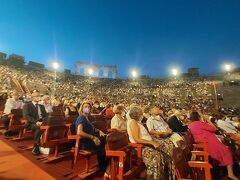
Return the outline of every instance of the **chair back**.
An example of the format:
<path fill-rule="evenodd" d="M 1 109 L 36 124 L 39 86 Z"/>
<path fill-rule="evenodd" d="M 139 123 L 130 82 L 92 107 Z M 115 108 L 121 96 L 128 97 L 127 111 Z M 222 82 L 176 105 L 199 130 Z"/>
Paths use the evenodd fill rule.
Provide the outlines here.
<path fill-rule="evenodd" d="M 91 115 L 89 118 L 92 123 L 95 127 L 96 128 L 104 132 L 104 133 L 108 133 L 108 129 L 110 129 L 111 118 L 108 117 L 103 115 Z"/>
<path fill-rule="evenodd" d="M 106 139 L 108 146 L 109 150 L 117 150 L 125 147 L 128 146 L 128 137 L 126 133 L 121 132 L 117 131 L 115 131 L 110 133 L 109 133 L 106 138 Z"/>
<path fill-rule="evenodd" d="M 50 114 L 51 115 L 43 119 L 43 125 L 52 126 L 64 126 L 64 118 L 61 116 L 53 116 Z"/>
<path fill-rule="evenodd" d="M 186 159 L 184 155 L 184 153 L 182 149 L 178 147 L 175 147 L 172 152 L 172 157 L 176 170 L 176 175 L 178 179 L 186 179 L 184 178 L 188 179 L 192 177 L 193 177 L 193 175 L 188 165 L 188 161 Z"/>
<path fill-rule="evenodd" d="M 12 109 L 11 112 L 11 114 L 15 115 L 13 116 L 14 122 L 13 120 L 13 125 L 20 125 L 21 123 L 21 121 L 20 121 L 23 117 L 23 113 L 22 109 Z"/>
<path fill-rule="evenodd" d="M 54 106 L 52 107 L 53 111 L 51 114 L 53 116 L 60 116 L 64 117 L 65 116 L 63 111 L 63 107 L 60 105 L 58 106 Z"/>
<path fill-rule="evenodd" d="M 193 149 L 194 140 L 192 135 L 190 131 L 187 131 L 189 132 L 185 132 L 187 133 L 183 135 L 183 137 L 184 141 L 190 150 L 194 150 Z"/>
<path fill-rule="evenodd" d="M 72 115 L 74 116 L 70 116 L 66 118 L 65 119 L 65 123 L 68 124 L 74 124 L 78 117 L 77 115 Z"/>
<path fill-rule="evenodd" d="M 65 139 L 66 137 L 66 126 L 52 126 L 50 127 L 49 128 L 49 133 L 48 140 L 50 141 L 54 140 Z"/>

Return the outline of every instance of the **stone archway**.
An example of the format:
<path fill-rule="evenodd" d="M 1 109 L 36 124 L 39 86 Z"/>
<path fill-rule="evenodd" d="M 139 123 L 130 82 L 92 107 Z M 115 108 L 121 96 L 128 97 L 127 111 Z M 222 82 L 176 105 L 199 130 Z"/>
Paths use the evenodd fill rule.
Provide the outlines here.
<path fill-rule="evenodd" d="M 116 65 L 112 66 L 106 66 L 102 65 L 90 64 L 85 62 L 79 61 L 78 60 L 75 64 L 75 74 L 78 75 L 91 76 L 95 77 L 113 78 L 117 78 L 117 67 Z M 111 77 L 110 76 L 111 74 Z"/>

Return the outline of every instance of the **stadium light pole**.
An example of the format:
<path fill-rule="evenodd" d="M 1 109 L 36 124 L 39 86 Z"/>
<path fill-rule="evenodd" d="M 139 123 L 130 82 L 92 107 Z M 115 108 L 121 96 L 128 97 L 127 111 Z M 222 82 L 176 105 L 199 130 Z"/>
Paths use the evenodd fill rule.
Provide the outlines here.
<path fill-rule="evenodd" d="M 54 87 L 53 96 L 55 96 L 56 88 L 57 72 L 57 71 L 59 68 L 59 63 L 56 61 L 52 63 L 52 66 L 54 70 Z"/>

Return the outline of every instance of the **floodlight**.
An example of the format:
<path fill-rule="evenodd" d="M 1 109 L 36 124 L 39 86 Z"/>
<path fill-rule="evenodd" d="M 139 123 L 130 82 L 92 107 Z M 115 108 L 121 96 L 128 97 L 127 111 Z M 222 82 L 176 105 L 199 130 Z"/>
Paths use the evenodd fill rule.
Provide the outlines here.
<path fill-rule="evenodd" d="M 59 63 L 57 62 L 53 62 L 52 65 L 52 66 L 56 71 L 59 67 Z"/>
<path fill-rule="evenodd" d="M 93 69 L 89 68 L 88 71 L 89 75 L 92 75 L 93 73 Z"/>
<path fill-rule="evenodd" d="M 132 70 L 132 77 L 135 78 L 139 75 L 138 74 L 136 70 Z"/>
<path fill-rule="evenodd" d="M 175 68 L 172 69 L 172 74 L 173 76 L 177 76 L 179 73 L 179 71 Z"/>

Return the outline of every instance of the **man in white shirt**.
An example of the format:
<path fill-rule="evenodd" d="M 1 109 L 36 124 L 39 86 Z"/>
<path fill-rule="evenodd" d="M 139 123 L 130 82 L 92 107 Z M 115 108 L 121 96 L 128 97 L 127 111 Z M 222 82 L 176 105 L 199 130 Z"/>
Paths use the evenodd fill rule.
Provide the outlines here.
<path fill-rule="evenodd" d="M 48 114 L 53 112 L 52 106 L 50 102 L 50 97 L 48 95 L 44 95 L 42 98 L 42 101 L 39 103 L 42 104 L 44 106 L 47 113 Z"/>
<path fill-rule="evenodd" d="M 9 136 L 10 134 L 10 132 L 8 132 L 9 125 L 9 121 L 10 121 L 8 117 L 8 116 L 11 112 L 11 110 L 16 109 L 22 109 L 23 105 L 23 103 L 20 99 L 19 101 L 19 94 L 16 92 L 12 92 L 14 93 L 10 94 L 10 98 L 8 98 L 5 104 L 5 106 L 2 117 L 2 121 L 5 129 L 4 135 Z"/>
<path fill-rule="evenodd" d="M 158 137 L 167 137 L 172 134 L 172 130 L 169 128 L 168 124 L 164 121 L 160 115 L 163 113 L 161 109 L 157 107 L 153 107 L 151 110 L 151 115 L 146 122 L 147 127 L 150 134 L 155 136 Z"/>
<path fill-rule="evenodd" d="M 217 126 L 221 129 L 225 131 L 227 133 L 237 133 L 237 129 L 229 122 L 228 121 L 230 120 L 224 119 L 226 120 L 219 119 L 217 122 Z"/>

